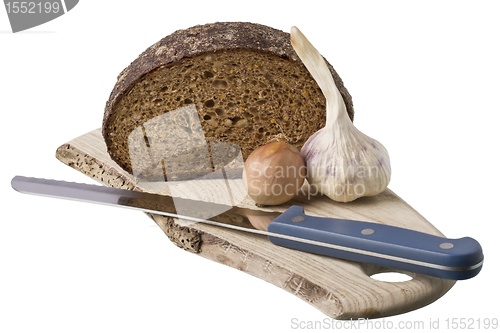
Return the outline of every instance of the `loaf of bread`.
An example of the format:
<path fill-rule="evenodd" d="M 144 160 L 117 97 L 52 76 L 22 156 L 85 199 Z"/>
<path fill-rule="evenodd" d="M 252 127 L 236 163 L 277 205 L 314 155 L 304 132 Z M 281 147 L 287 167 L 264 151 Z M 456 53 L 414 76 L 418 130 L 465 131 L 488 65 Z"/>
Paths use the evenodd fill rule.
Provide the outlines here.
<path fill-rule="evenodd" d="M 144 124 L 162 115 L 189 106 L 197 111 L 205 139 L 210 142 L 228 142 L 240 147 L 244 160 L 256 148 L 276 138 L 288 141 L 300 149 L 310 136 L 325 125 L 325 99 L 319 88 L 292 48 L 289 34 L 260 24 L 236 22 L 207 24 L 176 31 L 148 48 L 120 74 L 106 104 L 102 132 L 110 157 L 127 172 L 132 173 L 131 153 L 155 141 L 155 150 L 161 150 L 161 138 L 165 136 L 160 127 L 146 132 Z M 327 64 L 346 104 L 351 121 L 354 115 L 351 97 L 333 67 Z M 165 166 L 156 163 L 149 175 L 165 174 Z M 142 130 L 144 137 L 141 144 L 129 139 L 134 130 L 136 135 Z M 151 164 L 150 159 L 136 159 L 134 167 L 143 162 L 142 171 L 147 169 L 146 164 Z M 187 130 L 183 135 L 189 136 L 191 130 Z"/>

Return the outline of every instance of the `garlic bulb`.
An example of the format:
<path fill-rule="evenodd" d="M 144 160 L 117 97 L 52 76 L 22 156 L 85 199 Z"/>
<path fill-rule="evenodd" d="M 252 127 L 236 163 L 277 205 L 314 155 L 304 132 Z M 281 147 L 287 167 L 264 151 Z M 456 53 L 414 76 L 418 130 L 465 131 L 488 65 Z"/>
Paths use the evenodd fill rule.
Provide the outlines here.
<path fill-rule="evenodd" d="M 293 198 L 304 183 L 306 172 L 305 164 L 298 149 L 287 143 L 280 141 L 276 141 L 264 145 L 258 148 L 249 155 L 244 165 L 243 176 L 243 183 L 250 197 L 259 205 L 278 205 L 286 202 Z"/>
<path fill-rule="evenodd" d="M 326 123 L 325 127 L 313 134 L 303 146 L 301 152 L 307 167 L 307 179 L 313 190 L 317 191 L 336 201 L 343 202 L 348 202 L 363 196 L 372 196 L 380 193 L 385 190 L 390 180 L 391 170 L 389 156 L 387 151 L 382 144 L 360 132 L 352 123 L 348 116 L 345 104 L 324 59 L 296 26 L 291 28 L 291 42 L 296 52 L 321 89 L 326 99 Z"/>

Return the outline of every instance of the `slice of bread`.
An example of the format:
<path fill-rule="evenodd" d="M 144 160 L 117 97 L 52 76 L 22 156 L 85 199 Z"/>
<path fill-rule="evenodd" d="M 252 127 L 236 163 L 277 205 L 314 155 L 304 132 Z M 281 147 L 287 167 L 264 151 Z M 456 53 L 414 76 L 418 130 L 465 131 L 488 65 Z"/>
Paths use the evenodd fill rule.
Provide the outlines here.
<path fill-rule="evenodd" d="M 207 141 L 230 142 L 240 146 L 244 160 L 256 148 L 276 138 L 285 140 L 300 149 L 310 136 L 325 125 L 325 99 L 319 88 L 292 48 L 289 34 L 266 26 L 250 23 L 231 22 L 207 24 L 177 31 L 151 46 L 134 61 L 121 73 L 105 107 L 102 132 L 110 157 L 127 172 L 133 173 L 130 155 L 132 151 L 140 149 L 145 142 L 159 142 L 166 136 L 160 130 L 144 132 L 143 144 L 129 142 L 130 134 L 151 119 L 186 106 L 195 106 Z M 332 66 L 327 64 L 346 104 L 351 121 L 354 114 L 352 100 L 342 81 Z M 150 174 L 165 175 L 158 163 Z M 145 158 L 143 164 L 151 163 Z M 190 136 L 187 129 L 185 136 Z M 143 171 L 148 167 L 142 166 Z"/>

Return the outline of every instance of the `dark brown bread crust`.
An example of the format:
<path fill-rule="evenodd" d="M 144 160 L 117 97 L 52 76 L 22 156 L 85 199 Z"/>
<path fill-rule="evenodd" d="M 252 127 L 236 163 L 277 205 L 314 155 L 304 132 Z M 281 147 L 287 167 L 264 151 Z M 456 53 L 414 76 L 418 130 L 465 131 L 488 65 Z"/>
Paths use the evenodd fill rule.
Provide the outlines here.
<path fill-rule="evenodd" d="M 202 54 L 226 50 L 245 49 L 274 55 L 295 62 L 301 62 L 290 43 L 290 34 L 267 26 L 259 24 L 240 22 L 219 23 L 200 25 L 183 30 L 179 30 L 161 40 L 150 47 L 144 52 L 125 69 L 121 72 L 106 104 L 103 122 L 102 133 L 111 158 L 121 164 L 114 151 L 110 149 L 111 141 L 109 136 L 111 116 L 116 106 L 125 93 L 145 75 L 162 66 L 168 66 L 187 58 L 193 57 Z M 339 76 L 332 66 L 327 62 L 329 68 L 346 104 L 349 116 L 352 120 L 354 115 L 352 100 L 350 95 Z"/>

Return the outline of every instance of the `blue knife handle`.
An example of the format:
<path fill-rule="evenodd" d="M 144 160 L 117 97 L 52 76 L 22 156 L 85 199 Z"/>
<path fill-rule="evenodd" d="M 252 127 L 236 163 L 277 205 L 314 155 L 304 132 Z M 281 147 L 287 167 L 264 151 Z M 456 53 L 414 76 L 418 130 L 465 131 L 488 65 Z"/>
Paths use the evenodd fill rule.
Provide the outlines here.
<path fill-rule="evenodd" d="M 299 206 L 292 206 L 269 224 L 267 231 L 288 238 L 269 236 L 269 240 L 276 245 L 322 255 L 366 263 L 453 280 L 461 280 L 471 278 L 478 274 L 482 267 L 483 257 L 482 248 L 477 241 L 469 237 L 450 239 L 408 229 L 374 223 L 332 218 L 317 217 L 305 215 L 303 208 Z"/>

